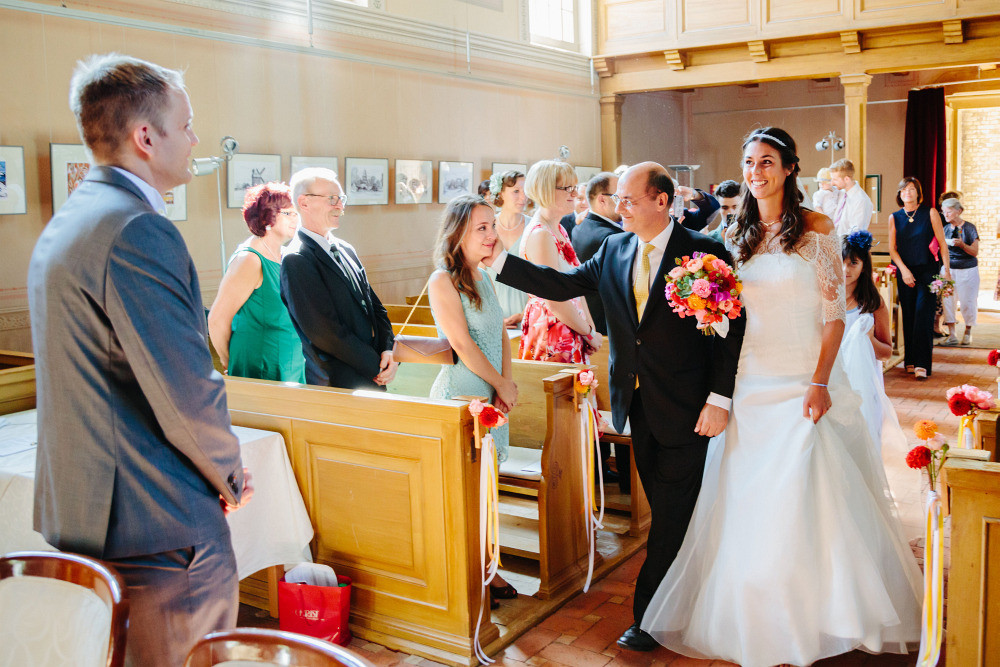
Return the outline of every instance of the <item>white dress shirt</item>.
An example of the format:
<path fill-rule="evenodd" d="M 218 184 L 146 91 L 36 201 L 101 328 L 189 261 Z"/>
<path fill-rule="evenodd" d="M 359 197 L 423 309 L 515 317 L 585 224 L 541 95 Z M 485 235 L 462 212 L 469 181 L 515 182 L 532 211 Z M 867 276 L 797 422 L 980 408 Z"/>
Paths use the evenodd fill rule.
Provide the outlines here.
<path fill-rule="evenodd" d="M 836 230 L 842 237 L 856 230 L 867 230 L 870 226 L 872 214 L 874 209 L 872 201 L 862 187 L 855 182 L 850 188 L 845 191 L 845 197 L 838 205 L 837 211 L 833 220 Z"/>
<path fill-rule="evenodd" d="M 166 215 L 166 204 L 161 194 L 154 188 L 136 175 L 124 169 L 114 166 L 110 167 L 127 178 L 138 187 L 145 198 L 155 211 L 161 215 Z"/>
<path fill-rule="evenodd" d="M 341 260 L 346 263 L 354 272 L 356 278 L 361 276 L 361 268 L 353 259 L 350 253 L 344 252 L 344 246 L 349 245 L 339 240 L 331 234 L 325 237 L 308 229 L 301 225 L 298 229 L 315 241 L 324 251 L 330 254 L 335 247 L 339 251 Z"/>

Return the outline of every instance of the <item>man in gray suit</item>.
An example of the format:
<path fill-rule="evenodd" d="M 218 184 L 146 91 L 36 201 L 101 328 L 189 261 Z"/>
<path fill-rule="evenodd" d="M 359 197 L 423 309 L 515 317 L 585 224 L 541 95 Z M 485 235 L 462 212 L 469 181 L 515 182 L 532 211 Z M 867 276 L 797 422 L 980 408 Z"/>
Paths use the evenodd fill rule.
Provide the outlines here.
<path fill-rule="evenodd" d="M 196 270 L 180 233 L 163 214 L 163 193 L 191 179 L 187 161 L 198 140 L 191 128 L 192 112 L 181 74 L 137 59 L 111 54 L 80 61 L 71 80 L 70 105 L 95 166 L 42 232 L 29 264 L 28 287 L 37 378 L 38 433 L 34 525 L 54 547 L 106 560 L 125 578 L 131 607 L 126 659 L 132 665 L 177 667 L 201 634 L 235 625 L 238 597 L 236 566 L 225 515 L 247 501 L 252 492 L 230 424 L 223 379 L 213 368 L 206 338 L 206 323 Z"/>

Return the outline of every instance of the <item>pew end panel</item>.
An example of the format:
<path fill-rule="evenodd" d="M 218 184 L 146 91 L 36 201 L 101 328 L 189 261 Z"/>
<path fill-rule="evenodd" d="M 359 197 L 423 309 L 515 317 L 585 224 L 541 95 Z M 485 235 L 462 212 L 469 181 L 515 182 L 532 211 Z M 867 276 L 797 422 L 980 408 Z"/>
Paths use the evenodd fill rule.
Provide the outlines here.
<path fill-rule="evenodd" d="M 9 351 L 0 351 L 0 414 L 6 414 L 36 408 L 35 371 L 33 354 Z"/>
<path fill-rule="evenodd" d="M 274 430 L 285 435 L 292 465 L 315 531 L 313 549 L 317 562 L 325 562 L 354 581 L 351 627 L 360 636 L 438 660 L 475 664 L 471 639 L 481 604 L 478 514 L 479 456 L 473 445 L 473 423 L 465 402 L 421 399 L 368 391 L 351 391 L 227 377 L 227 391 L 234 424 Z M 483 646 L 497 639 L 500 634 L 487 615 L 479 636 Z"/>
<path fill-rule="evenodd" d="M 946 650 L 948 663 L 958 665 L 1000 665 L 1000 568 L 996 567 L 1000 560 L 1000 464 L 960 458 L 951 458 L 946 461 L 947 481 L 951 496 L 951 546 L 948 584 Z"/>

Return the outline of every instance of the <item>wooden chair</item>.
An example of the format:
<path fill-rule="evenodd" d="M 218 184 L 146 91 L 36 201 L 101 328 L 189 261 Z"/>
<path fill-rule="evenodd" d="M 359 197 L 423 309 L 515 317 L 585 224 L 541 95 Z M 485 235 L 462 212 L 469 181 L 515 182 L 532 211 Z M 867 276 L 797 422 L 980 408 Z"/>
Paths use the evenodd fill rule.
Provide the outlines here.
<path fill-rule="evenodd" d="M 33 656 L 37 660 L 31 664 L 64 664 L 67 657 L 74 658 L 74 664 L 103 664 L 109 667 L 121 667 L 124 663 L 129 605 L 123 580 L 114 570 L 96 560 L 75 554 L 59 552 L 12 552 L 0 558 L 0 663 L 16 649 L 30 651 L 33 643 L 44 651 L 50 651 L 47 657 L 56 662 L 46 661 L 45 655 Z M 68 604 L 62 607 L 73 588 L 60 585 L 47 591 L 42 597 L 60 601 L 54 605 L 43 604 L 38 597 L 43 588 L 28 578 L 39 578 L 72 584 L 92 592 L 107 609 L 108 623 L 101 636 L 82 641 L 73 631 L 81 623 L 95 622 L 93 595 L 80 596 L 80 605 L 71 608 Z M 23 615 L 29 604 L 36 612 L 45 614 L 47 631 L 27 638 L 18 628 L 18 620 L 29 622 Z M 85 662 L 79 651 L 100 646 L 106 653 Z M 16 632 L 19 642 L 11 641 Z M 31 596 L 30 603 L 26 604 L 25 596 Z M 103 637 L 105 630 L 108 634 L 106 641 Z"/>
<path fill-rule="evenodd" d="M 209 667 L 230 661 L 236 661 L 240 664 L 253 663 L 280 665 L 293 665 L 297 667 L 373 667 L 373 664 L 349 649 L 318 639 L 290 632 L 255 628 L 237 628 L 211 633 L 199 640 L 189 653 L 184 667 Z"/>

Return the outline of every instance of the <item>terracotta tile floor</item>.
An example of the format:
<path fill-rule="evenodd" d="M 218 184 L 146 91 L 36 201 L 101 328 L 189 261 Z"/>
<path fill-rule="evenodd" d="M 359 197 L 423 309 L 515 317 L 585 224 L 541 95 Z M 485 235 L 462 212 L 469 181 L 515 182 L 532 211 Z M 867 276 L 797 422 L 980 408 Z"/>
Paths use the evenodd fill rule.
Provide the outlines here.
<path fill-rule="evenodd" d="M 662 648 L 649 653 L 619 651 L 614 642 L 632 622 L 631 604 L 635 578 L 645 556 L 644 549 L 594 585 L 589 592 L 572 599 L 554 614 L 526 633 L 495 657 L 499 665 L 596 667 L 622 665 L 688 667 L 716 667 L 732 663 L 687 658 Z M 946 389 L 957 384 L 969 383 L 996 392 L 997 370 L 985 365 L 987 350 L 963 348 L 936 348 L 932 378 L 918 382 L 900 366 L 889 371 L 885 376 L 887 392 L 896 407 L 901 425 L 909 436 L 917 419 L 935 419 L 947 435 L 957 432 L 958 419 L 949 413 L 944 396 Z M 919 475 L 907 469 L 903 462 L 887 461 L 887 474 L 904 483 L 894 485 L 902 522 L 910 539 L 922 534 Z M 915 666 L 916 656 L 881 655 L 876 656 L 855 652 L 816 663 L 821 667 L 890 666 Z M 434 665 L 439 663 L 390 650 L 377 644 L 355 639 L 351 646 L 377 665 L 417 664 Z M 247 624 L 268 624 L 256 617 Z"/>

